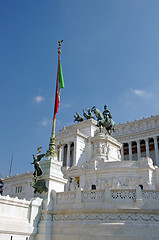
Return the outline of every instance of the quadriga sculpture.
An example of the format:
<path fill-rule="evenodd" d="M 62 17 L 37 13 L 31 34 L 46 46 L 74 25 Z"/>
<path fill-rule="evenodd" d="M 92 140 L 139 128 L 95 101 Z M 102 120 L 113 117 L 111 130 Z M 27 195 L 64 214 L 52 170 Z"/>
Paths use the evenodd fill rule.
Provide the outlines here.
<path fill-rule="evenodd" d="M 115 129 L 115 123 L 112 119 L 112 116 L 109 110 L 108 110 L 106 105 L 105 104 L 103 113 L 98 109 L 94 106 L 90 109 L 89 107 L 86 111 L 83 109 L 83 118 L 77 111 L 75 116 L 74 114 L 74 121 L 80 122 L 84 120 L 84 118 L 87 119 L 87 120 L 92 118 L 95 119 L 94 115 L 96 116 L 97 120 L 97 125 L 100 129 L 100 133 L 103 126 L 107 131 L 110 136 Z M 91 113 L 94 112 L 94 114 Z M 87 114 L 86 112 L 87 110 Z"/>
<path fill-rule="evenodd" d="M 83 116 L 87 119 L 92 119 L 90 118 L 95 119 L 95 117 L 92 112 L 90 108 L 89 108 L 85 111 L 83 108 Z M 87 110 L 87 114 L 86 112 Z"/>
<path fill-rule="evenodd" d="M 74 114 L 74 123 L 75 121 L 79 122 L 84 121 L 84 117 L 82 117 L 77 111 L 75 116 Z"/>

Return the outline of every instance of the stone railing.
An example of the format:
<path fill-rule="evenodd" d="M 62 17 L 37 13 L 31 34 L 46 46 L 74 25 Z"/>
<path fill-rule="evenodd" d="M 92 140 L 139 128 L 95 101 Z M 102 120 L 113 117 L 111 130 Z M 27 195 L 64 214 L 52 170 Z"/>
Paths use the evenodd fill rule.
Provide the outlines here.
<path fill-rule="evenodd" d="M 132 189 L 124 190 L 126 189 L 110 190 L 111 189 L 107 188 L 104 190 L 83 190 L 83 191 L 79 188 L 75 189 L 77 190 L 72 192 L 71 191 L 58 193 L 56 195 L 56 204 L 71 203 L 82 202 L 86 203 L 87 202 L 102 202 L 109 201 L 113 202 L 122 201 L 128 202 L 130 203 L 138 201 L 138 200 L 146 202 L 154 201 L 159 202 L 159 191 L 148 191 L 143 190 L 142 191 L 140 187 L 135 188 L 137 189 Z"/>
<path fill-rule="evenodd" d="M 142 191 L 142 197 L 144 201 L 159 201 L 159 191 Z"/>
<path fill-rule="evenodd" d="M 90 190 L 86 191 L 86 190 L 82 192 L 82 200 L 83 202 L 90 201 L 104 201 L 104 190 Z"/>
<path fill-rule="evenodd" d="M 120 200 L 131 200 L 135 201 L 136 199 L 136 191 L 134 190 L 112 190 L 111 193 L 111 198 L 115 200 L 115 199 Z"/>
<path fill-rule="evenodd" d="M 104 190 L 85 190 L 80 192 L 80 197 L 82 202 L 93 201 L 104 201 Z M 68 203 L 75 202 L 77 200 L 77 196 L 76 191 L 70 192 L 72 191 L 67 191 L 69 192 L 63 192 L 57 193 L 56 202 L 59 203 Z"/>
<path fill-rule="evenodd" d="M 68 203 L 73 202 L 74 202 L 76 198 L 76 193 L 74 190 L 73 192 L 69 191 L 67 192 L 63 192 L 57 193 L 57 203 L 65 203 L 70 202 Z"/>

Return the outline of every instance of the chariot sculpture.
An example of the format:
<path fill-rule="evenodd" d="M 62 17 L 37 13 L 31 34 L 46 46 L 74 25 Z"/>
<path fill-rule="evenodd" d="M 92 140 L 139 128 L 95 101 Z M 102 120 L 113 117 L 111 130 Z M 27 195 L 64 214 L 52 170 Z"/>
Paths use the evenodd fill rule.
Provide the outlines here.
<path fill-rule="evenodd" d="M 83 111 L 83 118 L 77 111 L 75 116 L 74 114 L 74 121 L 80 122 L 85 120 L 84 119 L 88 120 L 89 119 L 95 119 L 95 116 L 97 121 L 97 125 L 99 128 L 101 133 L 102 126 L 104 128 L 105 128 L 109 135 L 111 135 L 115 130 L 115 123 L 112 118 L 112 116 L 109 110 L 108 110 L 106 105 L 105 104 L 103 113 L 98 109 L 94 106 L 90 109 L 89 107 L 86 111 L 84 108 Z M 86 112 L 87 111 L 87 114 Z"/>

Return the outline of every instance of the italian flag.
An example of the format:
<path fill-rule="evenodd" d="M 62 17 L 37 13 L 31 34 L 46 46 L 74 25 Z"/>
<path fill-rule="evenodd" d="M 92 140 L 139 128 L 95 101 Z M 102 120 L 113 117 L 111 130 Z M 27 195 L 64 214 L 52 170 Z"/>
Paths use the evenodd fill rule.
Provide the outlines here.
<path fill-rule="evenodd" d="M 55 105 L 54 112 L 54 118 L 56 118 L 56 114 L 58 113 L 59 104 L 60 100 L 61 88 L 64 88 L 64 83 L 62 70 L 61 63 L 59 60 L 59 62 L 58 77 L 56 89 Z"/>

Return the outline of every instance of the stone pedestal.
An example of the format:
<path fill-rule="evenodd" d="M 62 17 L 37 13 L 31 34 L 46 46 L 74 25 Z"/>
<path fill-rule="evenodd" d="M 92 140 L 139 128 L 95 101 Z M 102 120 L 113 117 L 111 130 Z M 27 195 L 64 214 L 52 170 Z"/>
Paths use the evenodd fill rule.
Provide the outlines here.
<path fill-rule="evenodd" d="M 53 198 L 53 192 L 63 192 L 66 181 L 63 177 L 63 175 L 61 171 L 61 167 L 62 163 L 57 160 L 57 157 L 49 156 L 47 156 L 44 161 L 41 162 L 41 166 L 43 174 L 39 178 L 39 180 L 45 181 L 45 184 L 48 190 L 47 192 L 44 192 L 40 194 L 36 192 L 36 197 L 38 196 L 42 198 L 43 198 L 42 208 L 40 221 L 38 227 L 38 233 L 36 237 L 36 240 L 51 240 L 51 236 L 52 218 L 51 211 L 53 211 L 54 205 L 54 201 L 56 201 L 57 200 Z"/>
<path fill-rule="evenodd" d="M 117 140 L 113 138 L 109 135 L 105 135 L 104 133 L 98 133 L 93 137 L 92 137 L 91 141 L 93 149 L 92 156 L 90 160 L 90 162 L 94 162 L 95 161 L 100 162 L 104 162 L 111 161 L 109 162 L 116 161 L 121 161 L 121 155 L 120 150 L 122 146 Z"/>
<path fill-rule="evenodd" d="M 62 162 L 59 162 L 57 159 L 57 157 L 47 156 L 44 161 L 41 162 L 41 166 L 43 173 L 44 174 L 40 177 L 46 181 L 49 191 L 55 190 L 56 192 L 60 192 L 64 190 L 64 185 L 66 182 L 66 181 L 63 177 L 63 175 L 61 171 Z"/>

